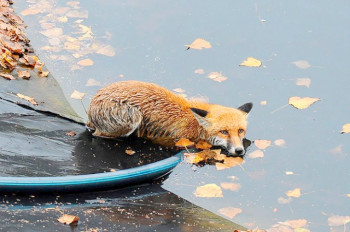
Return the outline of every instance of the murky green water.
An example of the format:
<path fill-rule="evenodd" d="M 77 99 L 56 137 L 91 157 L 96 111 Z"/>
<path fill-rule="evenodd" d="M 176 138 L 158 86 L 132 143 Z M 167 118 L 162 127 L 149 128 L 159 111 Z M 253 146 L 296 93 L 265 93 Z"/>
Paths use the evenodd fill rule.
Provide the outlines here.
<path fill-rule="evenodd" d="M 91 98 L 99 87 L 116 81 L 133 79 L 158 83 L 170 89 L 182 88 L 188 97 L 201 97 L 215 103 L 235 107 L 249 101 L 255 102 L 249 120 L 249 128 L 247 136 L 250 140 L 263 139 L 272 141 L 272 145 L 264 149 L 264 158 L 246 159 L 244 165 L 219 171 L 213 166 L 198 168 L 185 164 L 178 166 L 163 187 L 196 204 L 217 213 L 219 209 L 226 207 L 239 208 L 243 211 L 232 220 L 249 228 L 270 228 L 279 222 L 298 219 L 306 219 L 308 223 L 303 227 L 313 231 L 330 231 L 328 219 L 333 216 L 350 216 L 349 199 L 349 135 L 339 133 L 343 125 L 349 122 L 349 70 L 348 59 L 350 48 L 349 14 L 350 4 L 346 1 L 243 1 L 104 1 L 82 2 L 77 5 L 67 5 L 65 1 L 38 1 L 42 8 L 42 13 L 23 17 L 28 26 L 28 34 L 34 48 L 61 86 L 70 102 L 80 115 L 85 116 L 81 101 L 68 98 L 74 90 L 88 93 L 83 103 L 87 106 Z M 224 182 L 240 183 L 241 187 L 238 191 L 223 190 L 224 198 L 196 198 L 193 193 L 198 186 L 210 183 L 219 185 Z M 303 111 L 288 105 L 288 99 L 293 96 L 320 98 L 320 100 Z M 197 38 L 203 38 L 211 43 L 212 48 L 202 50 L 186 49 L 185 44 L 189 44 Z M 249 55 L 262 61 L 263 66 L 258 68 L 238 66 Z M 19 12 L 36 4 L 18 0 L 13 7 Z M 228 79 L 219 83 L 206 77 L 212 72 L 220 73 Z M 62 28 L 62 33 L 48 37 L 39 33 L 52 28 Z M 295 85 L 298 78 L 308 78 L 312 81 L 309 87 Z M 301 196 L 288 198 L 286 192 L 300 187 Z M 92 59 L 93 66 L 83 66 L 76 64 L 83 59 Z M 284 139 L 286 143 L 284 147 L 276 146 L 273 142 L 278 139 Z M 66 43 L 74 40 L 66 36 L 79 39 L 79 46 Z M 306 66 L 298 67 L 295 61 L 307 61 Z M 334 226 L 333 231 L 344 231 L 344 226 Z M 253 144 L 247 153 L 258 149 Z M 199 69 L 203 69 L 203 74 L 194 73 Z M 106 47 L 101 51 L 97 52 L 97 47 Z M 71 17 L 64 18 L 68 11 Z M 260 101 L 267 101 L 265 106 Z"/>

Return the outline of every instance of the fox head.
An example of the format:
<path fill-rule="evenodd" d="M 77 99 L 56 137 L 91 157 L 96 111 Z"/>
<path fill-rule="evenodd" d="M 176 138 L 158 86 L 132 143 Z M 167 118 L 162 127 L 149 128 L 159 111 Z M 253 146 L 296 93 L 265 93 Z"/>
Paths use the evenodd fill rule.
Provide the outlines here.
<path fill-rule="evenodd" d="M 245 151 L 243 144 L 243 139 L 245 135 L 247 127 L 247 117 L 253 106 L 253 103 L 247 103 L 235 109 L 218 105 L 211 105 L 205 110 L 197 108 L 190 108 L 194 116 L 198 122 L 207 132 L 209 136 L 208 141 L 214 146 L 219 146 L 225 148 L 230 154 L 235 155 L 244 155 Z"/>

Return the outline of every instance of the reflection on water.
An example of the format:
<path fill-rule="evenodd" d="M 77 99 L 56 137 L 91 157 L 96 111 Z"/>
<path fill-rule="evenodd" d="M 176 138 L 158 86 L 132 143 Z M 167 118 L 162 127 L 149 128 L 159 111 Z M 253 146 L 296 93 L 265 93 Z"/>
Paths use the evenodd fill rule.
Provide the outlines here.
<path fill-rule="evenodd" d="M 99 87 L 115 81 L 133 79 L 158 83 L 170 89 L 181 88 L 188 97 L 201 97 L 220 104 L 235 107 L 249 101 L 254 102 L 255 106 L 249 117 L 249 127 L 247 135 L 251 140 L 262 139 L 274 141 L 282 139 L 286 142 L 284 147 L 273 144 L 263 150 L 264 157 L 246 160 L 241 166 L 217 171 L 213 165 L 200 168 L 184 165 L 178 166 L 163 186 L 171 191 L 214 212 L 225 207 L 241 208 L 242 212 L 232 219 L 251 228 L 269 228 L 279 222 L 304 218 L 308 223 L 303 227 L 315 231 L 329 231 L 330 225 L 334 230 L 345 227 L 329 223 L 328 219 L 334 216 L 349 217 L 347 179 L 349 174 L 348 167 L 350 151 L 347 134 L 340 134 L 341 126 L 348 122 L 350 110 L 347 106 L 350 90 L 348 56 L 350 31 L 345 29 L 350 26 L 349 14 L 350 6 L 345 0 L 330 3 L 324 0 L 316 1 L 228 1 L 131 1 L 125 2 L 104 0 L 97 2 L 85 1 L 73 6 L 65 1 L 43 1 L 52 8 L 83 13 L 76 15 L 69 13 L 66 20 L 62 11 L 50 11 L 24 17 L 33 46 L 62 86 L 67 97 L 75 90 L 89 93 L 83 103 L 88 106 L 89 100 Z M 233 181 L 243 186 L 237 191 L 223 189 L 223 198 L 205 199 L 195 197 L 193 193 L 198 186 L 210 183 L 220 184 Z M 298 110 L 288 105 L 288 99 L 293 96 L 321 98 L 322 100 L 303 110 Z M 186 49 L 185 45 L 197 38 L 203 38 L 211 43 L 212 48 L 203 50 Z M 114 57 L 93 52 L 95 40 L 113 47 Z M 251 56 L 262 60 L 263 66 L 259 68 L 239 67 L 240 62 Z M 62 35 L 53 40 L 39 33 L 50 28 L 62 28 Z M 79 48 L 68 44 L 66 48 L 75 48 L 77 52 L 71 52 L 63 48 L 68 39 L 82 41 Z M 22 0 L 15 3 L 14 7 L 19 13 L 32 5 Z M 220 73 L 228 79 L 218 83 L 207 76 L 212 72 Z M 71 70 L 72 66 L 87 58 L 95 62 L 90 66 L 79 65 L 80 69 Z M 70 100 L 80 114 L 85 115 L 79 100 Z M 301 190 L 300 197 L 288 197 L 286 193 L 297 188 Z M 297 79 L 311 79 L 307 86 L 297 84 Z M 61 51 L 45 50 L 44 46 L 61 47 Z M 77 30 L 86 30 L 86 38 L 79 40 L 84 35 Z M 249 152 L 254 152 L 256 148 L 252 145 Z M 84 48 L 87 53 L 80 56 Z"/>

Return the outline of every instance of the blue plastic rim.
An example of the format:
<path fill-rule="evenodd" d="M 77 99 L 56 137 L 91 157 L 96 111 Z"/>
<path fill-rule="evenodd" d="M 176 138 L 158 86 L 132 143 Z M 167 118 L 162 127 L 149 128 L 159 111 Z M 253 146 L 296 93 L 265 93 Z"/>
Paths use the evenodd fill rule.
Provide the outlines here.
<path fill-rule="evenodd" d="M 114 171 L 116 172 L 110 172 L 81 175 L 75 175 L 51 177 L 0 177 L 0 192 L 61 192 L 84 191 L 90 191 L 96 189 L 116 188 L 119 187 L 144 182 L 148 182 L 154 180 L 170 173 L 183 159 L 182 151 L 174 156 L 149 164 L 129 169 Z"/>

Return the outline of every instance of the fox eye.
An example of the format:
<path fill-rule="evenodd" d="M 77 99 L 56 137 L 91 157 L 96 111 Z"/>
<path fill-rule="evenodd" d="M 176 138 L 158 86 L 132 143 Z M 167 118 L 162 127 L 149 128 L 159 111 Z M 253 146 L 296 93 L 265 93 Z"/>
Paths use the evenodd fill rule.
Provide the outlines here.
<path fill-rule="evenodd" d="M 220 133 L 224 135 L 228 135 L 230 133 L 226 130 L 221 130 Z"/>
<path fill-rule="evenodd" d="M 241 134 L 245 131 L 243 129 L 239 129 L 238 132 L 238 134 Z"/>

